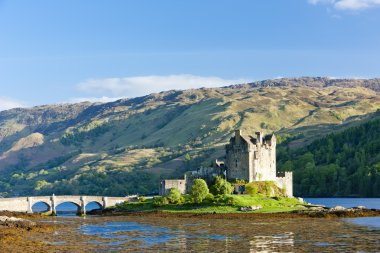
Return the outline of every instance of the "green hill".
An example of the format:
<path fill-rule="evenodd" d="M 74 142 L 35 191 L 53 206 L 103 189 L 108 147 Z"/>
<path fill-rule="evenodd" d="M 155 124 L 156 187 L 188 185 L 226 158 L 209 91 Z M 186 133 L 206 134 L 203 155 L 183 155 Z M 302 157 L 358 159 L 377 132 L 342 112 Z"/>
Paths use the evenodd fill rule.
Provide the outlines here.
<path fill-rule="evenodd" d="M 0 191 L 3 196 L 39 194 L 99 194 L 122 195 L 133 193 L 147 193 L 157 191 L 157 186 L 160 178 L 181 176 L 184 171 L 193 169 L 200 165 L 209 165 L 213 159 L 222 158 L 224 154 L 224 145 L 229 139 L 233 130 L 239 128 L 246 132 L 261 130 L 267 133 L 276 132 L 292 148 L 302 147 L 327 134 L 359 124 L 373 118 L 375 113 L 380 107 L 380 79 L 360 80 L 317 78 L 296 78 L 269 80 L 220 88 L 207 88 L 178 91 L 168 91 L 130 99 L 124 99 L 109 103 L 88 103 L 40 106 L 28 109 L 14 109 L 0 112 Z M 183 158 L 187 154 L 191 160 Z"/>

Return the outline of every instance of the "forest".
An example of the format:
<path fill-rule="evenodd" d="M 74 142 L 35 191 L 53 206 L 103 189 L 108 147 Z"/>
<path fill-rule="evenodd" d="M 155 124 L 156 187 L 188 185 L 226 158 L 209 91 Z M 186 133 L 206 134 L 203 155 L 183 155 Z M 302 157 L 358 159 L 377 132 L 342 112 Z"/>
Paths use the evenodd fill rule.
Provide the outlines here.
<path fill-rule="evenodd" d="M 278 167 L 280 171 L 293 171 L 294 175 L 294 192 L 296 196 L 323 197 L 345 196 L 362 197 L 380 197 L 380 120 L 373 120 L 358 126 L 350 128 L 338 133 L 334 133 L 313 142 L 309 145 L 300 149 L 293 149 L 289 148 L 286 141 L 278 146 L 277 155 Z"/>

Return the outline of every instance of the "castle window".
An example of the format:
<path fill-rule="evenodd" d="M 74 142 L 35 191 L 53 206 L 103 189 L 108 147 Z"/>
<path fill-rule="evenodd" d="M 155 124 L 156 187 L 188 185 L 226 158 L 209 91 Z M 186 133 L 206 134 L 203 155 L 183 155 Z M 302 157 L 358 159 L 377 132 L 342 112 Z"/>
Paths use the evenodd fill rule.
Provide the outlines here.
<path fill-rule="evenodd" d="M 236 160 L 236 167 L 238 167 L 238 160 Z"/>

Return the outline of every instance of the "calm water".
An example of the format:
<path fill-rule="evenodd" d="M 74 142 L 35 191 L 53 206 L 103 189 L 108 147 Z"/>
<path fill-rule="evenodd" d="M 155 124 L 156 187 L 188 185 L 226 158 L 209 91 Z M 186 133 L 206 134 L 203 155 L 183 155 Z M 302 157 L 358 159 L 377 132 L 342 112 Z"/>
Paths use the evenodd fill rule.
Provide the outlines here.
<path fill-rule="evenodd" d="M 324 205 L 328 207 L 334 207 L 338 205 L 348 208 L 358 206 L 364 206 L 371 209 L 380 209 L 380 198 L 305 198 L 305 202 L 306 201 L 313 204 L 317 204 Z M 366 218 L 362 218 L 344 219 L 348 222 L 358 225 L 365 226 L 377 229 L 380 229 L 380 217 L 368 217 Z"/>
<path fill-rule="evenodd" d="M 304 200 L 310 203 L 324 205 L 328 207 L 334 207 L 338 205 L 341 206 L 348 208 L 358 206 L 364 206 L 371 209 L 371 208 L 380 209 L 380 198 L 305 198 Z"/>
<path fill-rule="evenodd" d="M 62 250 L 74 251 L 79 248 L 88 252 L 322 252 L 380 252 L 380 228 L 373 225 L 374 218 L 344 219 L 316 219 L 312 218 L 282 219 L 274 218 L 241 220 L 188 218 L 127 217 L 89 217 L 85 218 L 63 217 L 57 217 L 54 221 L 68 225 L 44 240 L 51 244 L 60 246 Z M 379 199 L 361 200 L 360 205 L 369 206 L 374 200 L 376 204 Z M 348 199 L 332 199 L 336 201 L 329 200 L 332 205 L 340 205 Z M 308 202 L 314 202 L 308 198 Z M 326 202 L 318 204 L 328 204 Z"/>

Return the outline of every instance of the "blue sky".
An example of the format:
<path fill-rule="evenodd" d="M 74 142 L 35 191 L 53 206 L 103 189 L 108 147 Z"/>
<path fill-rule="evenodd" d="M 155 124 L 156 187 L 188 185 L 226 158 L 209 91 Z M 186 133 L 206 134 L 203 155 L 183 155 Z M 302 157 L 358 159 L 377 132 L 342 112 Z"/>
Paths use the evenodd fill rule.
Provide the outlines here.
<path fill-rule="evenodd" d="M 122 0 L 118 1 L 82 0 L 49 1 L 35 0 L 0 0 L 0 110 L 14 107 L 88 100 L 107 100 L 122 97 L 133 97 L 163 90 L 192 88 L 205 86 L 210 87 L 280 77 L 317 76 L 374 78 L 380 76 L 380 0 L 262 0 Z"/>

